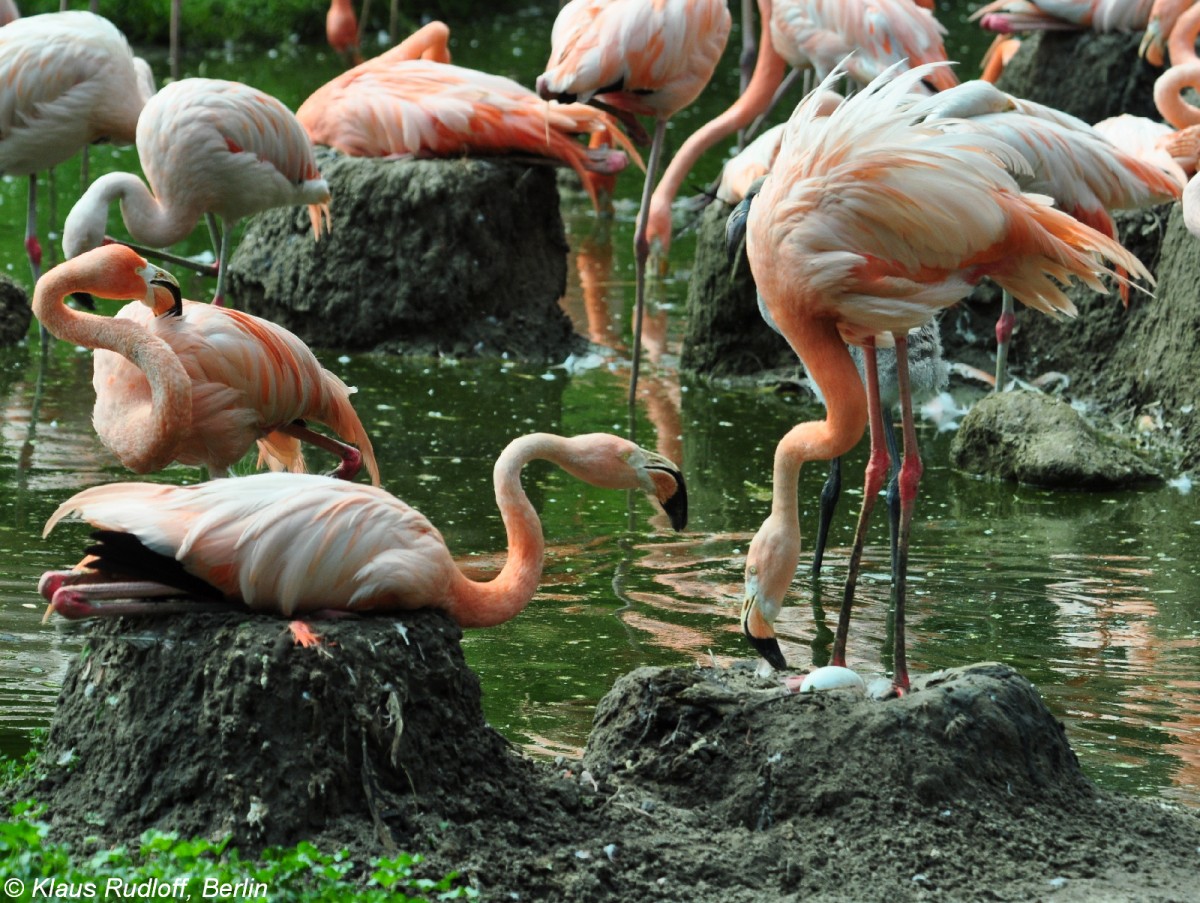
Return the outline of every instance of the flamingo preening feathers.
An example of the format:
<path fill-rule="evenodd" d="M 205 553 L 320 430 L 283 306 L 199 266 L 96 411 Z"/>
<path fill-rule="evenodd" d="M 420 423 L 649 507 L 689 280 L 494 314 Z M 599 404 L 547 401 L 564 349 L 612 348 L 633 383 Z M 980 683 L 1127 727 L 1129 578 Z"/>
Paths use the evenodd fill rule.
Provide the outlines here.
<path fill-rule="evenodd" d="M 900 693 L 909 687 L 904 628 L 908 540 L 921 471 L 912 412 L 906 335 L 964 297 L 986 276 L 1028 305 L 1051 315 L 1069 316 L 1077 312 L 1060 285 L 1076 278 L 1096 291 L 1106 291 L 1099 277 L 1120 266 L 1135 277 L 1153 281 L 1146 268 L 1117 242 L 1052 206 L 1049 198 L 1023 192 L 1011 173 L 1029 169 L 1009 145 L 990 135 L 952 128 L 947 120 L 922 121 L 940 98 L 914 99 L 911 93 L 934 65 L 886 73 L 822 119 L 815 116 L 814 104 L 801 104 L 791 118 L 777 159 L 747 217 L 747 255 L 767 314 L 786 337 L 825 397 L 827 419 L 797 425 L 779 442 L 775 454 L 771 512 L 751 542 L 747 556 L 741 622 L 747 637 L 775 668 L 787 665 L 772 628 L 795 573 L 801 553 L 796 484 L 802 463 L 843 455 L 858 442 L 869 422 L 872 442 L 864 496 L 831 663 L 844 667 L 847 634 L 867 522 L 887 470 L 875 351 L 877 342 L 895 343 L 904 440 L 900 485 L 901 515 L 897 565 L 893 687 Z M 864 347 L 868 385 L 865 391 L 846 344 Z"/>
<path fill-rule="evenodd" d="M 126 467 L 139 474 L 161 470 L 174 461 L 206 467 L 211 475 L 221 476 L 257 442 L 261 458 L 278 470 L 304 471 L 300 441 L 309 441 L 338 455 L 342 460 L 336 475 L 350 479 L 364 462 L 376 486 L 380 480 L 371 442 L 348 398 L 353 390 L 322 366 L 305 344 L 288 330 L 249 314 L 182 299 L 176 279 L 123 245 L 111 244 L 79 255 L 48 271 L 36 284 L 33 312 L 50 334 L 95 350 L 93 382 L 97 396 L 92 420 L 101 440 Z M 63 301 L 76 290 L 132 302 L 111 318 L 74 310 Z M 325 424 L 356 448 L 313 431 L 304 424 L 309 420 Z"/>
<path fill-rule="evenodd" d="M 474 581 L 459 571 L 439 531 L 420 513 L 382 489 L 311 475 L 263 474 L 184 487 L 144 483 L 120 483 L 90 488 L 65 501 L 46 523 L 47 534 L 66 515 L 77 515 L 98 529 L 98 543 L 76 570 L 44 574 L 39 587 L 56 611 L 67 617 L 197 609 L 196 603 L 129 602 L 95 606 L 94 599 L 190 595 L 288 616 L 327 609 L 354 612 L 381 612 L 440 607 L 463 627 L 488 627 L 515 617 L 531 601 L 541 577 L 545 544 L 539 518 L 520 484 L 523 465 L 535 459 L 550 460 L 578 479 L 602 488 L 644 490 L 664 508 L 676 530 L 687 524 L 686 487 L 675 464 L 620 437 L 602 433 L 565 437 L 540 432 L 515 439 L 503 450 L 494 467 L 495 494 L 508 537 L 508 557 L 500 573 L 491 581 Z"/>

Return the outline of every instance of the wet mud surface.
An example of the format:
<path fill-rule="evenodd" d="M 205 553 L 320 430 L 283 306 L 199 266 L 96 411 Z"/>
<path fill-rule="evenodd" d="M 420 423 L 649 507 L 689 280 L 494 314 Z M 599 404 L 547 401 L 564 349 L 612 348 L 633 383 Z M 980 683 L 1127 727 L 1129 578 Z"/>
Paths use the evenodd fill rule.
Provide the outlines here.
<path fill-rule="evenodd" d="M 231 832 L 242 851 L 304 839 L 366 859 L 403 850 L 422 853 L 431 878 L 456 869 L 489 900 L 637 901 L 888 900 L 1195 900 L 1200 817 L 1186 809 L 1101 792 L 1082 773 L 1065 734 L 1028 681 L 1004 665 L 982 664 L 921 677 L 904 698 L 881 701 L 848 694 L 796 695 L 750 669 L 642 668 L 622 677 L 599 705 L 583 760 L 549 762 L 525 756 L 485 724 L 478 681 L 462 659 L 458 628 L 438 612 L 417 612 L 403 617 L 315 623 L 325 642 L 320 649 L 296 647 L 282 619 L 235 614 L 116 621 L 87 627 L 89 644 L 71 668 L 36 776 L 17 791 L 46 801 L 55 836 L 84 848 L 134 840 L 148 827 L 216 837 Z"/>

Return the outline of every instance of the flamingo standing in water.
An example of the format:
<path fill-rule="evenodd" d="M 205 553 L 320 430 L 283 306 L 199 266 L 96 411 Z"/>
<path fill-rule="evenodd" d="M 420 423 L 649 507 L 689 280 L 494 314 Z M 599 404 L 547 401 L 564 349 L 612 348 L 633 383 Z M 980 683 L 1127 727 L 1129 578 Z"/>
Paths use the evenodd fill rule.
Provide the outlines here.
<path fill-rule="evenodd" d="M 126 38 L 111 22 L 88 11 L 70 11 L 19 18 L 0 29 L 0 174 L 30 177 L 25 242 L 34 283 L 41 274 L 42 249 L 37 236 L 37 173 L 55 167 L 91 144 L 104 139 L 125 144 L 134 142 L 139 115 L 147 99 L 144 80 Z"/>
<path fill-rule="evenodd" d="M 537 94 L 548 100 L 585 101 L 622 112 L 636 126 L 633 115 L 648 115 L 656 120 L 635 234 L 635 310 L 629 404 L 634 405 L 638 378 L 645 291 L 645 272 L 649 249 L 647 230 L 650 198 L 658 172 L 667 120 L 695 100 L 710 80 L 727 41 L 732 21 L 724 0 L 663 0 L 651 4 L 641 0 L 572 0 L 560 10 L 551 33 L 552 48 L 546 71 L 536 79 Z"/>
<path fill-rule="evenodd" d="M 665 259 L 671 243 L 671 207 L 689 172 L 705 151 L 768 112 L 780 91 L 788 67 L 814 70 L 817 78 L 823 80 L 835 65 L 846 59 L 846 71 L 854 82 L 864 85 L 888 67 L 905 60 L 911 66 L 946 60 L 942 26 L 927 9 L 918 7 L 912 0 L 758 0 L 761 29 L 758 56 L 751 80 L 734 104 L 688 137 L 675 154 L 650 199 L 646 237 L 652 252 Z M 943 67 L 931 74 L 932 87 L 942 90 L 958 83 L 951 69 Z"/>
<path fill-rule="evenodd" d="M 953 120 L 946 128 L 975 131 L 999 138 L 1019 153 L 1024 162 L 1012 171 L 1028 191 L 1049 194 L 1061 209 L 1109 237 L 1117 237 L 1111 210 L 1140 208 L 1169 202 L 1179 197 L 1183 186 L 1177 172 L 1123 151 L 1086 123 L 1059 110 L 1006 94 L 987 81 L 976 79 L 943 92 L 925 107 L 928 117 Z M 1001 315 L 997 322 L 996 391 L 1004 390 L 1006 383 L 1007 356 L 1015 320 L 1012 296 L 1004 291 Z M 1122 283 L 1121 298 L 1128 304 L 1128 284 Z"/>
<path fill-rule="evenodd" d="M 74 513 L 97 528 L 100 542 L 75 570 L 46 573 L 38 588 L 65 617 L 197 610 L 198 603 L 129 602 L 95 606 L 93 599 L 194 595 L 288 616 L 316 611 L 383 612 L 433 607 L 443 609 L 462 627 L 488 627 L 510 620 L 529 604 L 540 581 L 545 553 L 541 521 L 521 486 L 521 469 L 532 459 L 550 460 L 581 481 L 606 489 L 641 489 L 657 499 L 677 531 L 686 525 L 686 490 L 682 475 L 672 462 L 625 439 L 600 432 L 568 438 L 538 432 L 515 439 L 503 450 L 494 467 L 495 494 L 508 537 L 508 557 L 498 576 L 484 583 L 467 578 L 457 567 L 439 531 L 423 515 L 381 489 L 311 475 L 263 474 L 184 487 L 145 483 L 116 483 L 84 490 L 62 504 L 48 520 L 46 534 L 64 517 Z"/>
<path fill-rule="evenodd" d="M 899 694 L 909 687 L 904 628 L 908 539 L 921 470 L 913 418 L 906 335 L 967 295 L 979 280 L 988 276 L 1025 303 L 1049 314 L 1072 315 L 1076 310 L 1058 283 L 1075 278 L 1102 293 L 1106 260 L 1150 281 L 1147 269 L 1118 243 L 1052 206 L 1047 197 L 1023 193 L 1008 169 L 1022 167 L 1014 149 L 990 135 L 950 130 L 947 121 L 920 121 L 940 96 L 914 100 L 910 93 L 932 66 L 882 76 L 825 118 L 815 118 L 812 104 L 801 104 L 790 121 L 780 153 L 747 217 L 747 255 L 767 313 L 792 346 L 826 399 L 827 419 L 798 425 L 781 440 L 775 452 L 772 511 L 751 542 L 747 555 L 741 624 L 749 639 L 774 668 L 787 666 L 772 629 L 800 558 L 797 479 L 803 462 L 830 459 L 853 448 L 870 422 L 871 448 L 863 500 L 831 662 L 844 668 L 846 640 L 867 522 L 887 469 L 875 348 L 878 341 L 895 343 L 904 440 L 900 485 L 901 518 L 897 565 L 893 688 Z M 866 362 L 866 392 L 846 343 L 862 345 Z"/>
<path fill-rule="evenodd" d="M 579 174 L 595 205 L 599 205 L 593 174 L 607 176 L 624 168 L 628 161 L 623 152 L 608 149 L 590 150 L 574 137 L 581 134 L 600 133 L 613 136 L 640 164 L 640 158 L 610 115 L 585 104 L 546 103 L 529 89 L 509 79 L 449 64 L 445 41 L 449 30 L 441 23 L 432 23 L 390 52 L 347 71 L 317 90 L 297 109 L 296 117 L 314 143 L 327 145 L 351 156 L 390 157 L 456 157 L 465 154 L 533 154 L 565 162 Z"/>
<path fill-rule="evenodd" d="M 278 99 L 242 83 L 191 77 L 167 85 L 145 104 L 136 127 L 136 147 L 149 187 L 132 173 L 114 172 L 98 178 L 74 205 L 64 225 L 63 248 L 68 258 L 104 243 L 109 204 L 118 199 L 125 227 L 135 241 L 157 249 L 185 239 L 202 216 L 207 217 L 218 255 L 215 304 L 222 304 L 233 229 L 242 218 L 274 207 L 307 204 L 315 238 L 329 227 L 330 190 L 316 167 L 312 143 L 292 113 Z M 222 220 L 219 231 L 213 218 Z"/>
<path fill-rule="evenodd" d="M 39 320 L 56 337 L 95 349 L 93 384 L 97 395 L 93 421 L 101 440 L 126 467 L 140 474 L 160 470 L 174 461 L 206 467 L 211 475 L 223 477 L 257 440 L 262 458 L 275 469 L 304 470 L 299 441 L 308 441 L 338 455 L 343 461 L 334 475 L 350 480 L 364 462 L 376 486 L 380 478 L 369 438 L 348 399 L 353 390 L 322 366 L 299 338 L 281 327 L 245 313 L 181 299 L 178 284 L 169 273 L 152 266 L 131 249 L 115 243 L 90 251 L 49 270 L 36 285 L 32 309 Z M 112 319 L 74 310 L 62 302 L 75 290 L 132 302 Z M 327 424 L 342 438 L 358 445 L 357 449 L 307 428 L 306 420 Z"/>

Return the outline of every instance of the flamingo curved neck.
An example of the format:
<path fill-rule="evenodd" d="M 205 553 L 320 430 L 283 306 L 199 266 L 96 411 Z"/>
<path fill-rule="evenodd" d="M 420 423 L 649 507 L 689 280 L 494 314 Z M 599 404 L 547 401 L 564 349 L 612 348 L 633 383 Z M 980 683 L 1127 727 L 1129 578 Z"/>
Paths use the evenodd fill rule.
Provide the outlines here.
<path fill-rule="evenodd" d="M 787 63 L 775 49 L 770 36 L 770 20 L 772 12 L 772 0 L 759 0 L 761 26 L 760 47 L 752 77 L 745 90 L 727 110 L 698 129 L 682 144 L 664 172 L 651 198 L 647 238 L 665 251 L 670 243 L 670 208 L 687 176 L 699 158 L 714 145 L 740 129 L 745 128 L 759 115 L 767 110 L 786 73 Z"/>
<path fill-rule="evenodd" d="M 103 243 L 109 208 L 114 200 L 119 201 L 122 219 L 129 234 L 135 241 L 155 247 L 163 247 L 177 243 L 188 236 L 199 219 L 199 213 L 176 206 L 165 206 L 137 176 L 129 173 L 117 172 L 103 175 L 92 184 L 71 210 L 64 227 L 63 247 L 67 256 L 72 257 Z"/>
<path fill-rule="evenodd" d="M 826 420 L 802 423 L 792 428 L 778 444 L 774 459 L 772 513 L 798 520 L 798 480 L 802 463 L 814 460 L 829 460 L 849 452 L 863 435 L 867 424 L 867 399 L 861 378 L 835 322 L 831 319 L 809 320 L 800 329 L 783 323 L 785 333 L 826 401 Z"/>
<path fill-rule="evenodd" d="M 531 460 L 542 459 L 561 465 L 570 456 L 564 439 L 548 434 L 531 434 L 516 439 L 503 450 L 494 467 L 494 483 L 496 498 L 505 526 L 508 543 L 508 556 L 500 573 L 490 581 L 474 581 L 460 574 L 453 591 L 452 615 L 462 627 L 489 627 L 505 622 L 523 610 L 533 598 L 541 578 L 545 547 L 540 519 L 523 489 L 520 478 L 523 467 Z"/>
<path fill-rule="evenodd" d="M 1172 67 L 1177 65 L 1196 60 L 1195 42 L 1200 33 L 1200 8 L 1193 4 L 1189 9 L 1178 16 L 1170 30 L 1167 41 L 1168 57 Z"/>
<path fill-rule="evenodd" d="M 1154 85 L 1154 102 L 1161 116 L 1170 124 L 1179 130 L 1200 123 L 1200 110 L 1183 99 L 1180 92 L 1189 87 L 1200 87 L 1200 62 L 1193 61 L 1173 66 L 1157 78 Z"/>
<path fill-rule="evenodd" d="M 56 337 L 88 348 L 109 350 L 128 359 L 146 375 L 151 391 L 150 408 L 131 411 L 117 429 L 108 431 L 100 438 L 125 466 L 139 474 L 161 470 L 174 460 L 176 447 L 191 416 L 191 382 L 184 368 L 168 345 L 132 320 L 103 317 L 74 310 L 62 302 L 71 292 L 86 291 L 101 297 L 108 297 L 102 280 L 79 275 L 69 261 L 45 273 L 37 283 L 32 308 L 40 323 Z"/>

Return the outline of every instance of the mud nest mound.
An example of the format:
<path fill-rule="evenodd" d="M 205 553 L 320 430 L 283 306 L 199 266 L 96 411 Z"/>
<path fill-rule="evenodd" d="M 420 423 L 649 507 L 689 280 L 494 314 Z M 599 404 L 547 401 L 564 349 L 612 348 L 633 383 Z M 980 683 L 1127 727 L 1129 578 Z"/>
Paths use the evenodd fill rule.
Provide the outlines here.
<path fill-rule="evenodd" d="M 482 718 L 478 681 L 462 660 L 458 628 L 438 612 L 321 624 L 323 649 L 297 648 L 280 619 L 230 615 L 97 625 L 69 673 L 37 778 L 19 790 L 46 803 L 58 839 L 132 842 L 148 826 L 210 836 L 232 832 L 243 851 L 307 838 L 365 859 L 402 849 L 423 854 L 430 878 L 455 870 L 493 899 L 586 901 L 939 900 L 1145 900 L 1192 899 L 1200 823 L 1194 813 L 1099 792 L 1082 773 L 1063 730 L 1029 682 L 1004 665 L 983 664 L 922 677 L 902 699 L 878 701 L 841 693 L 799 696 L 742 669 L 642 668 L 622 678 L 599 705 L 587 751 L 579 762 L 536 763 L 508 745 Z"/>
<path fill-rule="evenodd" d="M 518 359 L 556 362 L 585 346 L 558 303 L 566 288 L 568 250 L 552 167 L 494 158 L 439 160 L 388 160 L 349 157 L 321 147 L 316 158 L 333 194 L 331 232 L 314 242 L 306 208 L 277 208 L 252 217 L 229 265 L 229 294 L 237 306 L 288 328 L 313 346 L 423 354 L 514 356 Z"/>

